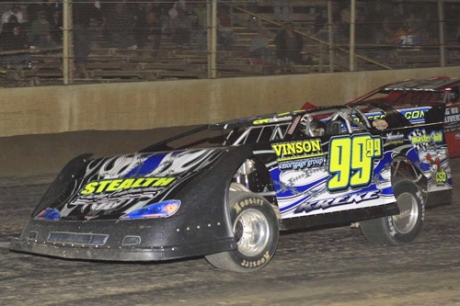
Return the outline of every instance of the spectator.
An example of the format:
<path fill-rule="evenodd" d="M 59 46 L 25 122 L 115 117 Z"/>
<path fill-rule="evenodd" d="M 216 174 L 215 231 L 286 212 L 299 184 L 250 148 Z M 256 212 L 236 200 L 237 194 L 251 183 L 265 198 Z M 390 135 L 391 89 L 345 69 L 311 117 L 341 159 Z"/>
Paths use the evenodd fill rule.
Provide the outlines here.
<path fill-rule="evenodd" d="M 227 9 L 220 8 L 217 14 L 218 20 L 218 27 L 217 31 L 218 39 L 218 43 L 225 49 L 231 49 L 233 45 L 234 45 L 236 41 L 233 30 L 232 21 L 231 17 Z"/>
<path fill-rule="evenodd" d="M 344 8 L 341 10 L 340 15 L 341 27 L 340 31 L 342 35 L 342 39 L 344 40 L 348 40 L 349 38 L 350 32 L 351 16 L 351 12 L 350 5 L 346 4 Z"/>
<path fill-rule="evenodd" d="M 396 5 L 395 5 L 391 7 L 387 7 L 385 10 L 387 11 L 382 23 L 384 32 L 384 36 L 386 40 L 389 40 L 401 27 L 403 23 L 403 17 L 398 6 Z"/>
<path fill-rule="evenodd" d="M 317 34 L 320 30 L 327 26 L 328 20 L 328 18 L 327 18 L 324 10 L 320 10 L 318 14 L 315 16 L 313 30 L 313 34 Z"/>
<path fill-rule="evenodd" d="M 21 27 L 18 23 L 14 23 L 12 27 L 11 31 L 5 31 L 0 34 L 0 46 L 3 51 L 16 51 L 29 49 L 29 44 L 28 39 L 26 34 L 21 31 Z M 26 51 L 16 53 L 3 55 L 1 60 L 9 66 L 15 67 L 23 65 L 30 66 L 31 58 L 30 54 Z"/>
<path fill-rule="evenodd" d="M 207 46 L 207 9 L 205 3 L 197 3 L 194 8 L 193 12 L 196 17 L 196 21 L 193 33 L 192 34 L 194 43 L 196 49 L 201 50 L 206 50 Z"/>
<path fill-rule="evenodd" d="M 316 37 L 324 41 L 328 42 L 329 40 L 329 35 L 331 31 L 333 41 L 339 41 L 340 35 L 339 31 L 338 30 L 340 23 L 338 22 L 332 24 L 331 29 L 329 29 L 329 25 L 327 24 L 322 27 L 316 34 Z"/>
<path fill-rule="evenodd" d="M 146 31 L 147 27 L 147 8 L 146 3 L 140 2 L 142 3 L 138 3 L 134 10 L 134 13 L 133 17 L 134 21 L 133 34 L 135 44 L 128 48 L 131 50 L 135 50 L 139 48 L 142 49 L 147 39 L 147 35 Z"/>
<path fill-rule="evenodd" d="M 256 14 L 260 13 L 259 12 L 259 0 L 246 0 L 246 9 L 250 12 Z M 249 21 L 255 21 L 257 18 L 254 16 L 249 16 Z"/>
<path fill-rule="evenodd" d="M 32 22 L 36 20 L 37 20 L 39 13 L 45 9 L 44 4 L 42 0 L 35 0 L 27 4 L 26 8 L 27 22 L 30 24 L 34 23 Z"/>
<path fill-rule="evenodd" d="M 116 47 L 121 48 L 126 48 L 129 46 L 133 45 L 133 43 L 129 38 L 128 34 L 129 26 L 131 25 L 130 20 L 130 15 L 125 12 L 127 8 L 125 3 L 120 2 L 108 7 L 105 18 L 104 35 L 110 44 Z"/>
<path fill-rule="evenodd" d="M 190 45 L 191 41 L 191 35 L 192 23 L 186 11 L 185 6 L 180 3 L 176 3 L 175 10 L 176 14 L 171 14 L 171 19 L 172 41 L 180 46 L 185 46 Z"/>
<path fill-rule="evenodd" d="M 380 44 L 385 43 L 385 34 L 383 28 L 383 24 L 385 16 L 385 12 L 380 2 L 375 4 L 369 4 L 369 7 L 364 17 L 364 21 L 366 41 L 369 43 L 373 43 Z"/>
<path fill-rule="evenodd" d="M 17 18 L 15 15 L 11 15 L 6 23 L 2 23 L 1 33 L 6 32 L 7 32 L 11 33 L 13 29 L 14 26 L 19 25 L 19 23 Z"/>
<path fill-rule="evenodd" d="M 40 48 L 49 48 L 54 47 L 57 45 L 52 38 L 51 33 L 50 24 L 46 18 L 46 12 L 39 12 L 36 20 L 32 22 L 30 30 L 30 41 L 32 46 L 36 46 Z"/>
<path fill-rule="evenodd" d="M 96 6 L 97 2 L 93 0 L 91 3 L 81 0 L 81 2 L 74 1 L 73 10 L 73 18 L 74 22 L 73 29 L 74 59 L 76 70 L 78 76 L 88 78 L 88 75 L 86 70 L 87 60 L 91 50 L 91 34 L 90 25 L 91 21 L 95 21 L 102 22 L 103 20 L 100 9 Z"/>
<path fill-rule="evenodd" d="M 147 38 L 149 43 L 152 44 L 153 52 L 154 55 L 158 54 L 161 46 L 162 34 L 161 11 L 159 6 L 154 5 L 150 11 L 147 16 Z"/>
<path fill-rule="evenodd" d="M 274 41 L 276 48 L 276 55 L 279 60 L 283 66 L 288 65 L 292 62 L 298 64 L 304 64 L 303 58 L 301 53 L 303 49 L 303 39 L 301 35 L 295 32 L 293 23 L 287 23 L 284 28 L 276 36 Z"/>
<path fill-rule="evenodd" d="M 56 45 L 58 45 L 62 43 L 62 26 L 63 22 L 62 17 L 62 10 L 56 10 L 53 15 L 51 19 L 48 19 L 50 26 L 50 28 L 51 36 Z"/>
<path fill-rule="evenodd" d="M 405 25 L 401 27 L 388 39 L 387 43 L 399 46 L 404 48 L 408 48 L 415 47 L 420 45 L 420 33 L 414 28 L 409 25 Z"/>
<path fill-rule="evenodd" d="M 271 51 L 269 45 L 269 38 L 267 30 L 263 29 L 264 28 L 259 28 L 257 35 L 252 38 L 250 45 L 250 64 L 262 64 L 266 63 L 269 59 L 271 55 Z"/>
<path fill-rule="evenodd" d="M 290 3 L 290 0 L 273 0 L 273 5 L 275 17 L 278 22 L 286 23 L 290 21 L 291 16 L 292 12 L 292 7 Z"/>
<path fill-rule="evenodd" d="M 9 22 L 11 16 L 15 16 L 16 19 L 18 23 L 22 23 L 24 18 L 23 17 L 23 13 L 21 9 L 20 5 L 14 4 L 11 9 L 7 11 L 4 13 L 3 14 L 1 18 L 2 25 Z"/>

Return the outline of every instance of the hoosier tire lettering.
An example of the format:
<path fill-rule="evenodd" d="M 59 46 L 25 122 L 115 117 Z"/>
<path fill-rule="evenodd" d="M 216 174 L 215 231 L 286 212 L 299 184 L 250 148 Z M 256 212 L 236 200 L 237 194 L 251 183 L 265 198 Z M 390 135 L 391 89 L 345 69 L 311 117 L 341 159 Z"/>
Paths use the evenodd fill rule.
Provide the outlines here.
<path fill-rule="evenodd" d="M 258 267 L 265 264 L 266 262 L 270 261 L 271 257 L 269 252 L 267 251 L 263 256 L 262 258 L 256 261 L 249 261 L 243 260 L 240 265 L 246 268 L 253 268 Z"/>
<path fill-rule="evenodd" d="M 263 197 L 248 191 L 234 191 L 231 189 L 229 195 L 229 199 L 228 203 L 231 222 L 234 238 L 237 244 L 237 249 L 205 256 L 208 262 L 220 269 L 238 272 L 249 272 L 257 270 L 268 264 L 273 257 L 277 248 L 279 236 L 279 231 L 278 220 L 275 211 L 270 203 Z"/>
<path fill-rule="evenodd" d="M 249 205 L 263 205 L 264 201 L 263 199 L 257 198 L 251 198 L 238 202 L 240 203 L 234 203 L 236 204 L 232 207 L 236 210 L 236 213 L 238 213 L 245 207 Z"/>

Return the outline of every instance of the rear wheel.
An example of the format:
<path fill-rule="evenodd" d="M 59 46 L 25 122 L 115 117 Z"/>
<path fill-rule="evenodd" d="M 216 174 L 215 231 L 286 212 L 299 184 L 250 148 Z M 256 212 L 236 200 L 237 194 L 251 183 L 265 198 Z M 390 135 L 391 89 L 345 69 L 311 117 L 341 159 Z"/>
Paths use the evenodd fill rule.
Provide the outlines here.
<path fill-rule="evenodd" d="M 410 181 L 399 181 L 393 188 L 396 199 L 400 210 L 400 214 L 392 216 L 360 222 L 360 227 L 363 234 L 370 242 L 381 244 L 396 245 L 410 242 L 414 240 L 422 228 L 424 220 L 424 203 L 422 194 L 414 183 Z"/>
<path fill-rule="evenodd" d="M 237 249 L 230 251 L 205 256 L 209 263 L 218 268 L 225 270 L 240 272 L 249 272 L 257 270 L 267 265 L 275 253 L 278 245 L 279 233 L 278 221 L 274 210 L 269 202 L 264 198 L 253 193 L 245 191 L 235 191 L 231 190 L 229 197 L 230 216 L 232 223 L 233 233 L 238 245 Z"/>

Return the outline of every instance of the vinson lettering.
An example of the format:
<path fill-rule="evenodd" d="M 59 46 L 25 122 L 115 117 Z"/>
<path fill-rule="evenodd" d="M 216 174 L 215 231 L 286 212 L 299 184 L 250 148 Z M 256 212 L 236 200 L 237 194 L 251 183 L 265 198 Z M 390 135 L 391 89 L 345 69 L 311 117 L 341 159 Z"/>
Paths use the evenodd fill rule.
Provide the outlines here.
<path fill-rule="evenodd" d="M 320 139 L 310 139 L 312 140 L 307 140 L 274 144 L 273 143 L 272 147 L 278 157 L 278 161 L 281 161 L 297 159 L 314 156 L 315 155 L 322 155 L 323 153 L 321 147 Z"/>

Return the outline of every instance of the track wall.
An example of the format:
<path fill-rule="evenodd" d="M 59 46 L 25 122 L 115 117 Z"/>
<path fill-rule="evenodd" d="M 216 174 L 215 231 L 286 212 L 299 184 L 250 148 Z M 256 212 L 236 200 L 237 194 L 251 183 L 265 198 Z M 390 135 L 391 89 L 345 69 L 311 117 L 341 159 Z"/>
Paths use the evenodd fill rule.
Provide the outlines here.
<path fill-rule="evenodd" d="M 17 135 L 44 134 L 91 130 L 111 131 L 116 130 L 145 130 L 163 127 L 186 126 L 204 123 L 211 123 L 245 116 L 298 109 L 307 101 L 320 105 L 341 104 L 383 84 L 407 78 L 422 78 L 441 75 L 460 76 L 460 67 L 381 71 L 367 71 L 348 73 L 335 73 L 239 78 L 143 82 L 139 83 L 125 83 L 19 88 L 0 90 L 0 137 Z"/>

